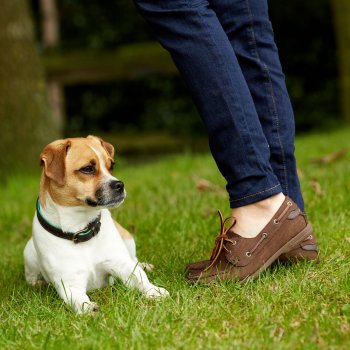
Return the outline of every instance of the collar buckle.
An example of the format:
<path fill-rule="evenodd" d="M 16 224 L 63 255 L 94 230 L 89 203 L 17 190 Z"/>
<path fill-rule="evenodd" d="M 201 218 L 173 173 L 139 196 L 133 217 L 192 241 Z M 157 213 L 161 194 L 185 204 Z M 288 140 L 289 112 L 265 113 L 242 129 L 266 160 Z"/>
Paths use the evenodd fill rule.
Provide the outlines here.
<path fill-rule="evenodd" d="M 39 222 L 44 229 L 48 232 L 60 238 L 70 240 L 77 244 L 78 243 L 88 241 L 99 233 L 101 225 L 101 212 L 95 220 L 91 222 L 83 229 L 76 232 L 64 232 L 59 228 L 54 226 L 47 221 L 43 216 L 40 209 L 40 203 L 38 198 L 36 206 L 37 216 Z"/>

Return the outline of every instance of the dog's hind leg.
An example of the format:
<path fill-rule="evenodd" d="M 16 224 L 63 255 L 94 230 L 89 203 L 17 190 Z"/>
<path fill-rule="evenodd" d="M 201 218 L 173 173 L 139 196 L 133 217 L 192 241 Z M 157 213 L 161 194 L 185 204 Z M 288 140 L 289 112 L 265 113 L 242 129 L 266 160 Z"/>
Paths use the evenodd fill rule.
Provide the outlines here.
<path fill-rule="evenodd" d="M 138 263 L 141 268 L 146 271 L 151 271 L 155 268 L 152 264 L 145 262 L 139 262 L 136 255 L 136 246 L 135 241 L 132 235 L 122 226 L 117 222 L 115 220 L 114 223 L 120 235 L 121 236 L 126 247 L 132 260 L 136 263 Z"/>
<path fill-rule="evenodd" d="M 123 241 L 128 251 L 131 258 L 134 262 L 138 262 L 138 260 L 136 254 L 136 246 L 135 241 L 132 237 L 128 238 L 130 237 L 126 238 L 123 238 Z"/>
<path fill-rule="evenodd" d="M 130 256 L 133 261 L 137 262 L 136 251 L 136 247 L 134 239 L 130 232 L 117 222 L 118 221 L 113 220 L 114 224 L 128 251 Z"/>
<path fill-rule="evenodd" d="M 24 258 L 25 276 L 27 283 L 33 286 L 35 286 L 42 285 L 47 283 L 43 277 L 41 273 L 36 250 L 34 246 L 33 239 L 31 238 L 28 242 L 24 250 Z"/>
<path fill-rule="evenodd" d="M 139 262 L 136 256 L 136 245 L 134 240 L 132 237 L 129 239 L 123 239 L 124 243 L 126 246 L 130 255 L 131 259 L 140 266 L 143 270 L 148 271 L 148 272 L 153 271 L 154 267 L 154 265 L 146 262 Z"/>

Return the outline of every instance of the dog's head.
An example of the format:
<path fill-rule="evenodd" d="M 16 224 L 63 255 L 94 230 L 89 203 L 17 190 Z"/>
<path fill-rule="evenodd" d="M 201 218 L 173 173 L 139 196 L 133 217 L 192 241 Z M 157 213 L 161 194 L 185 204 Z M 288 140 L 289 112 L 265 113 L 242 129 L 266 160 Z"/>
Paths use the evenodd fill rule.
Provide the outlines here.
<path fill-rule="evenodd" d="M 86 138 L 72 138 L 54 141 L 45 147 L 40 156 L 40 160 L 43 167 L 41 190 L 43 196 L 48 192 L 54 201 L 58 204 L 65 206 L 79 206 L 84 205 L 92 207 L 117 207 L 122 203 L 126 195 L 123 182 L 120 181 L 112 175 L 114 163 L 114 147 L 110 144 L 95 136 L 89 136 Z"/>

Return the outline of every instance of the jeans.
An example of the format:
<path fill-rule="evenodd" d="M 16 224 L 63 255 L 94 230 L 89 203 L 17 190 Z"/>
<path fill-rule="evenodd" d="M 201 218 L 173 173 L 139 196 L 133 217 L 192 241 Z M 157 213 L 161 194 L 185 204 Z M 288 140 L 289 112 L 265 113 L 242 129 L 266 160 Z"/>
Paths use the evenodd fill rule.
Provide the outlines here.
<path fill-rule="evenodd" d="M 137 8 L 153 29 L 158 40 L 170 53 L 181 74 L 188 86 L 198 110 L 207 130 L 211 152 L 220 171 L 226 180 L 231 209 L 256 202 L 281 192 L 289 196 L 304 210 L 304 205 L 297 173 L 294 151 L 294 139 L 295 133 L 294 116 L 280 62 L 271 24 L 269 20 L 267 0 L 134 0 Z"/>

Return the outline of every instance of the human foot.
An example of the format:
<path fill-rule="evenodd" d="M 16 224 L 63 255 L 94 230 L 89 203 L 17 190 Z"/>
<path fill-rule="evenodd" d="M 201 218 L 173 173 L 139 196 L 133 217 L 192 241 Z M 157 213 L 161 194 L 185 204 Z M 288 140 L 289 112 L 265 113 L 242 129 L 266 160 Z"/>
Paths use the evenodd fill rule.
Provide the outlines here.
<path fill-rule="evenodd" d="M 293 201 L 287 197 L 275 214 L 259 234 L 253 238 L 245 238 L 238 235 L 231 230 L 234 223 L 229 228 L 225 228 L 225 224 L 229 221 L 230 217 L 224 221 L 221 215 L 221 228 L 220 233 L 215 242 L 215 245 L 209 260 L 189 265 L 188 270 L 188 278 L 190 282 L 210 282 L 216 280 L 238 280 L 243 281 L 250 277 L 256 276 L 263 271 L 283 254 L 287 253 L 296 249 L 301 249 L 300 243 L 302 245 L 312 233 L 312 228 L 305 216 Z"/>
<path fill-rule="evenodd" d="M 232 216 L 236 219 L 235 229 L 235 233 L 245 238 L 252 238 L 256 237 L 267 224 L 271 219 L 283 203 L 285 199 L 284 194 L 280 193 L 263 200 L 247 205 L 240 207 L 234 208 L 232 212 Z"/>

